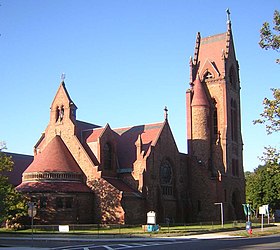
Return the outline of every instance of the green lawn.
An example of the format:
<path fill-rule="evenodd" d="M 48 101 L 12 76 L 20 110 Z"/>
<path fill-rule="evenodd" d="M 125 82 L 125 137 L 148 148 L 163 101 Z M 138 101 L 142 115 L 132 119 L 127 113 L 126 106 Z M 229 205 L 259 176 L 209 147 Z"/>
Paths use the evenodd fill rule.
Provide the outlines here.
<path fill-rule="evenodd" d="M 245 222 L 240 223 L 234 222 L 236 223 L 225 223 L 223 227 L 219 224 L 201 224 L 194 224 L 170 226 L 161 226 L 159 232 L 151 232 L 153 233 L 144 232 L 142 226 L 113 225 L 103 226 L 97 227 L 97 225 L 70 225 L 70 230 L 68 234 L 74 233 L 79 234 L 109 235 L 123 235 L 156 234 L 176 234 L 185 235 L 197 233 L 217 232 L 222 231 L 227 231 L 243 229 L 245 233 Z M 58 225 L 54 225 L 44 226 L 44 228 L 39 228 L 35 225 L 33 229 L 33 233 L 59 233 L 58 229 Z M 31 229 L 27 229 L 15 231 L 0 228 L 0 233 L 15 233 L 20 234 L 31 233 L 32 231 Z M 253 227 L 260 227 L 260 223 L 253 223 Z"/>

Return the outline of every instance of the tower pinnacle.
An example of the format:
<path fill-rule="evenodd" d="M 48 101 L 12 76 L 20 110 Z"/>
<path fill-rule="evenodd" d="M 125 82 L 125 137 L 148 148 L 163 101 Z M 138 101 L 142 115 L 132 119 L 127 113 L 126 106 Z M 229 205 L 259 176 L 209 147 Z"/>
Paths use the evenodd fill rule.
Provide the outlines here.
<path fill-rule="evenodd" d="M 61 76 L 61 82 L 64 82 L 66 76 L 65 73 L 62 73 Z"/>
<path fill-rule="evenodd" d="M 231 22 L 230 17 L 230 12 L 229 8 L 226 9 L 227 17 L 227 21 L 228 23 Z"/>
<path fill-rule="evenodd" d="M 168 111 L 167 106 L 165 106 L 164 111 L 164 116 L 165 120 L 168 120 Z"/>

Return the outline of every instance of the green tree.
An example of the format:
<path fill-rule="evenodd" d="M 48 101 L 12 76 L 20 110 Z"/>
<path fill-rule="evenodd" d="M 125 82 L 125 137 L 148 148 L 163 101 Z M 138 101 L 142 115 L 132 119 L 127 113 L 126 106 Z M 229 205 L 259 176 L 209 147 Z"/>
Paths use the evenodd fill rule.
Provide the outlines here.
<path fill-rule="evenodd" d="M 260 31 L 260 41 L 259 43 L 260 47 L 267 50 L 270 49 L 277 50 L 275 51 L 279 52 L 280 44 L 280 16 L 279 11 L 275 10 L 273 18 L 273 27 L 271 31 L 270 24 L 267 22 L 265 22 L 262 27 Z M 280 63 L 279 59 L 278 58 L 275 62 Z"/>
<path fill-rule="evenodd" d="M 4 143 L 0 142 L 0 223 L 6 222 L 6 225 L 17 228 L 21 225 L 18 223 L 19 219 L 26 214 L 27 209 L 25 200 L 21 194 L 17 192 L 13 186 L 9 183 L 8 178 L 4 173 L 10 171 L 12 171 L 13 165 L 12 159 L 6 155 L 3 151 L 6 148 Z"/>
<path fill-rule="evenodd" d="M 245 172 L 246 184 L 246 195 L 247 203 L 250 203 L 255 210 L 260 206 L 265 204 L 269 204 L 271 209 L 274 210 L 280 207 L 280 155 L 279 153 L 275 152 L 275 149 L 271 147 L 267 147 L 262 158 L 261 159 L 266 163 L 260 166 L 252 172 Z"/>
<path fill-rule="evenodd" d="M 246 196 L 247 202 L 252 204 L 253 208 L 256 209 L 260 206 L 265 204 L 269 204 L 272 210 L 280 208 L 280 152 L 275 148 L 270 146 L 265 148 L 263 155 L 260 159 L 265 164 L 260 166 L 252 172 L 245 172 L 246 184 Z M 267 134 L 271 134 L 280 131 L 280 88 L 272 88 L 273 95 L 273 99 L 264 98 L 263 102 L 264 108 L 263 112 L 260 114 L 260 118 L 252 122 L 255 124 L 265 124 Z M 272 31 L 268 22 L 264 23 L 260 31 L 260 40 L 259 44 L 262 49 L 271 49 L 279 52 L 280 44 L 280 15 L 277 9 L 274 13 L 273 21 L 274 25 Z M 279 58 L 275 62 L 280 63 Z"/>
<path fill-rule="evenodd" d="M 271 133 L 280 131 L 280 89 L 272 88 L 273 94 L 273 99 L 264 98 L 263 102 L 264 108 L 263 112 L 260 115 L 260 119 L 254 120 L 253 123 L 255 124 L 259 123 L 260 124 L 265 124 L 266 128 L 267 134 L 271 134 Z"/>
<path fill-rule="evenodd" d="M 280 88 L 272 88 L 273 95 L 273 99 L 265 98 L 263 101 L 264 111 L 260 114 L 261 118 L 254 121 L 253 120 L 254 124 L 259 123 L 266 123 L 266 130 L 269 135 L 273 132 L 276 132 L 280 130 Z M 273 18 L 273 27 L 271 30 L 270 24 L 267 22 L 264 23 L 260 31 L 260 40 L 259 44 L 261 48 L 266 49 L 266 50 L 271 49 L 279 52 L 280 46 L 280 14 L 278 10 L 275 10 Z M 275 62 L 280 63 L 279 58 Z"/>

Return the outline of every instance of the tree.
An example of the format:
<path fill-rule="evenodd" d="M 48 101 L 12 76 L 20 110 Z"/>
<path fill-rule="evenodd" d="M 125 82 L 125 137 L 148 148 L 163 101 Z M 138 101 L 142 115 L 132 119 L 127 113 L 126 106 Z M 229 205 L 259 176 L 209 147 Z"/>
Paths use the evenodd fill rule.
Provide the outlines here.
<path fill-rule="evenodd" d="M 280 208 L 280 152 L 275 148 L 270 146 L 265 148 L 263 155 L 260 159 L 264 164 L 255 169 L 253 173 L 247 171 L 245 175 L 246 181 L 246 198 L 248 203 L 251 203 L 254 209 L 258 209 L 258 207 L 265 204 L 269 204 L 272 210 Z M 260 114 L 260 118 L 252 122 L 255 124 L 265 124 L 267 134 L 271 134 L 280 131 L 280 88 L 272 88 L 273 95 L 273 99 L 264 98 L 263 102 L 264 108 L 263 112 Z M 265 22 L 262 27 L 260 33 L 261 39 L 259 43 L 260 47 L 264 49 L 272 49 L 279 52 L 280 44 L 280 14 L 276 9 L 273 20 L 274 24 L 273 31 L 271 31 L 269 23 Z M 276 63 L 280 63 L 279 58 Z"/>
<path fill-rule="evenodd" d="M 280 89 L 278 88 L 279 89 L 272 88 L 273 94 L 274 99 L 272 99 L 264 98 L 263 102 L 264 108 L 263 112 L 260 114 L 261 118 L 253 121 L 254 124 L 260 123 L 261 124 L 266 124 L 266 130 L 268 134 L 271 134 L 272 132 L 276 132 L 280 131 Z"/>
<path fill-rule="evenodd" d="M 254 124 L 259 123 L 266 123 L 266 130 L 269 135 L 273 132 L 276 132 L 280 130 L 280 88 L 272 88 L 273 95 L 274 99 L 270 99 L 266 98 L 263 101 L 264 111 L 260 114 L 261 118 L 254 121 L 253 120 Z M 275 10 L 273 18 L 274 25 L 272 31 L 268 22 L 264 23 L 260 31 L 260 41 L 259 43 L 260 47 L 266 50 L 271 49 L 279 52 L 280 46 L 280 15 L 279 11 Z M 275 62 L 280 63 L 279 58 Z"/>
<path fill-rule="evenodd" d="M 246 172 L 245 176 L 246 180 L 246 194 L 247 204 L 249 202 L 256 211 L 260 205 L 269 204 L 271 210 L 276 210 L 274 209 L 280 208 L 280 170 L 280 154 L 276 152 L 274 148 L 268 147 L 267 146 L 266 150 L 261 158 L 266 163 L 260 166 L 252 172 Z"/>
<path fill-rule="evenodd" d="M 6 147 L 4 142 L 0 142 L 0 212 L 1 210 L 0 217 L 0 223 L 6 222 L 6 225 L 17 228 L 21 225 L 17 223 L 22 216 L 26 215 L 27 208 L 26 207 L 26 203 L 22 195 L 16 191 L 14 187 L 8 182 L 8 177 L 4 175 L 5 172 L 12 171 L 13 165 L 12 159 L 6 155 L 3 151 Z"/>
<path fill-rule="evenodd" d="M 274 166 L 268 165 L 259 166 L 253 173 L 249 173 L 246 177 L 246 192 L 247 202 L 251 204 L 254 209 L 256 209 L 260 206 L 265 204 L 269 204 L 270 208 L 274 210 L 280 207 L 280 192 L 279 194 L 280 186 L 280 171 L 279 164 Z"/>
<path fill-rule="evenodd" d="M 265 22 L 262 27 L 260 31 L 260 41 L 259 43 L 260 47 L 267 50 L 270 49 L 277 50 L 275 51 L 279 52 L 280 44 L 280 33 L 279 35 L 280 29 L 280 16 L 279 11 L 275 10 L 273 20 L 274 25 L 272 31 L 268 22 Z M 280 61 L 278 58 L 275 62 L 280 63 Z"/>

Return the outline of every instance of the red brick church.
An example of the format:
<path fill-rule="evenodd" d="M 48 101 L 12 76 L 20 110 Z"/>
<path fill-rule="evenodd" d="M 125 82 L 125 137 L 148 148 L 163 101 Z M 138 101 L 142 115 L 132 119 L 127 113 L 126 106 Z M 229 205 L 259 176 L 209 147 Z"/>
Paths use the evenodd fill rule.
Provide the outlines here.
<path fill-rule="evenodd" d="M 16 186 L 18 190 L 37 203 L 38 212 L 35 219 L 40 223 L 122 223 L 137 224 L 146 222 L 146 212 L 153 210 L 157 215 L 157 222 L 162 223 L 168 219 L 174 222 L 216 220 L 220 219 L 220 207 L 214 203 L 223 203 L 225 220 L 229 220 L 242 218 L 242 204 L 245 200 L 244 179 L 242 154 L 243 146 L 241 133 L 239 64 L 236 59 L 230 20 L 228 20 L 226 33 L 202 38 L 198 32 L 194 55 L 190 60 L 190 88 L 186 91 L 187 131 L 188 154 L 179 153 L 169 124 L 166 109 L 163 121 L 155 123 L 112 129 L 108 123 L 103 127 L 76 119 L 77 107 L 70 97 L 63 79 L 51 104 L 49 125 L 34 147 L 34 160 L 23 173 L 21 185 Z"/>

